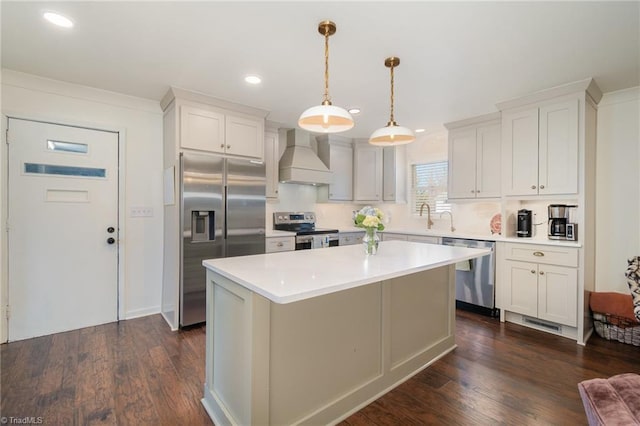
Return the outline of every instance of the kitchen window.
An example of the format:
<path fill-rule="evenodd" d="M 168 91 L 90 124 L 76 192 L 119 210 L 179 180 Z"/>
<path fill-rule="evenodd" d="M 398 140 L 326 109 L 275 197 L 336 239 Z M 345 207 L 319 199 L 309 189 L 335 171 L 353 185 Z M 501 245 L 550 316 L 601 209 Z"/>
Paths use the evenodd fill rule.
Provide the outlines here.
<path fill-rule="evenodd" d="M 419 214 L 422 203 L 427 203 L 430 207 L 432 213 L 438 213 L 447 211 L 451 211 L 451 206 L 447 201 L 448 196 L 447 191 L 448 161 L 439 161 L 412 165 L 412 214 Z"/>

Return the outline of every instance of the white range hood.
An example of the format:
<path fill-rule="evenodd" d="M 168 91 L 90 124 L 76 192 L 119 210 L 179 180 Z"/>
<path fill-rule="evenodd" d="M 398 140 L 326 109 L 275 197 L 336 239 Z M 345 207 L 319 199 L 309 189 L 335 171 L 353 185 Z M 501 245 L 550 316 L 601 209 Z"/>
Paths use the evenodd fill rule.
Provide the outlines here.
<path fill-rule="evenodd" d="M 279 181 L 285 183 L 310 184 L 318 185 L 321 184 L 328 184 L 332 182 L 332 173 L 316 154 L 311 147 L 311 136 L 308 132 L 297 129 L 292 129 L 287 132 L 287 147 L 280 160 L 279 167 Z"/>

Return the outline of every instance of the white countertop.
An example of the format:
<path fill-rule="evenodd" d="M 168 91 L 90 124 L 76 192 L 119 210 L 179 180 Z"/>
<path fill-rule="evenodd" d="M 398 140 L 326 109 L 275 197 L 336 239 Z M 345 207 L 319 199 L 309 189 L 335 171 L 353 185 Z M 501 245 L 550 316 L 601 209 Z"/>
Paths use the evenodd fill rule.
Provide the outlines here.
<path fill-rule="evenodd" d="M 452 232 L 438 229 L 418 230 L 399 229 L 387 228 L 382 233 L 386 232 L 391 233 L 439 237 L 443 237 L 490 241 L 515 243 L 534 244 L 556 246 L 573 247 L 578 248 L 583 246 L 580 242 L 563 240 L 550 240 L 546 238 L 529 238 L 507 237 L 497 234 L 477 234 L 461 232 Z M 346 232 L 353 232 L 351 231 L 343 231 Z M 343 232 L 342 228 L 340 231 Z"/>
<path fill-rule="evenodd" d="M 377 254 L 372 256 L 366 256 L 361 244 L 320 249 L 295 251 L 207 260 L 203 261 L 204 266 L 257 293 L 276 303 L 282 304 L 303 300 L 426 270 L 489 254 L 490 249 L 477 249 L 400 241 L 382 241 Z"/>

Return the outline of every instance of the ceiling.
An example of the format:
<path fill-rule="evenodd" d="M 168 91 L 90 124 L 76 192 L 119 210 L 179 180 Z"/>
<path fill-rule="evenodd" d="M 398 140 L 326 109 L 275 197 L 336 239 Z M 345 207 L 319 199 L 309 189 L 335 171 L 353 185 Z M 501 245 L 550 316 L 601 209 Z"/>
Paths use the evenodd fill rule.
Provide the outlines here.
<path fill-rule="evenodd" d="M 397 55 L 402 62 L 395 72 L 395 117 L 398 124 L 431 132 L 441 131 L 443 123 L 496 111 L 495 103 L 540 90 L 593 76 L 603 93 L 640 85 L 640 2 L 334 2 L 323 1 L 273 2 L 117 2 L 1 2 L 2 67 L 55 79 L 159 101 L 171 86 L 204 93 L 218 98 L 268 110 L 270 120 L 294 128 L 301 111 L 320 102 L 323 94 L 324 42 L 316 27 L 321 20 L 330 19 L 337 24 L 337 33 L 330 38 L 330 93 L 336 106 L 361 108 L 355 127 L 344 136 L 365 137 L 389 120 L 389 71 L 384 65 L 384 58 Z M 42 19 L 42 12 L 53 9 L 72 18 L 76 25 L 71 29 L 56 28 Z M 260 86 L 250 86 L 242 80 L 246 74 L 257 74 L 264 80 Z"/>

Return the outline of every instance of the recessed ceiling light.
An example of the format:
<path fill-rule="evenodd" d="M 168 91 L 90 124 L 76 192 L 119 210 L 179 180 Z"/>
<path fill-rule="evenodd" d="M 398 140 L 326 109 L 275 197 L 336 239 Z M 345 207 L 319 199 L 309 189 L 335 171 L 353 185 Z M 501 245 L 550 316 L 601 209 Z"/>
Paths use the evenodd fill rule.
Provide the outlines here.
<path fill-rule="evenodd" d="M 417 133 L 420 133 L 425 132 L 425 129 L 423 128 L 419 128 L 421 129 L 415 129 L 416 134 Z"/>
<path fill-rule="evenodd" d="M 260 84 L 262 80 L 261 79 L 259 76 L 253 75 L 249 75 L 244 78 L 245 82 L 255 85 Z"/>
<path fill-rule="evenodd" d="M 47 12 L 43 14 L 44 18 L 55 25 L 66 28 L 70 28 L 74 26 L 74 23 L 68 18 L 64 16 L 54 12 Z"/>
<path fill-rule="evenodd" d="M 360 108 L 352 108 L 347 111 L 351 114 L 358 114 L 362 111 L 361 110 Z"/>

